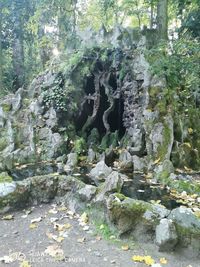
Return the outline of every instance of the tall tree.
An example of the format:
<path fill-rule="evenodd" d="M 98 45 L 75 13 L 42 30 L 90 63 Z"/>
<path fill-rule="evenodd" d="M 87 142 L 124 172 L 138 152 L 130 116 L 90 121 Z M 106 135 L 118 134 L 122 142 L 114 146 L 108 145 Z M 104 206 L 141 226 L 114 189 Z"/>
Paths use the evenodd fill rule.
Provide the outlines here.
<path fill-rule="evenodd" d="M 3 88 L 3 59 L 2 44 L 2 4 L 0 1 L 0 88 L 1 92 Z"/>
<path fill-rule="evenodd" d="M 23 18 L 23 7 L 25 3 L 23 3 L 23 0 L 20 1 L 16 0 L 14 1 L 13 2 L 13 40 L 12 44 L 13 52 L 13 63 L 14 79 L 13 84 L 15 89 L 17 89 L 23 85 L 24 81 L 24 34 L 23 29 L 24 31 Z"/>
<path fill-rule="evenodd" d="M 161 39 L 166 40 L 168 39 L 168 0 L 158 0 L 157 9 L 157 29 L 158 27 L 159 36 Z"/>

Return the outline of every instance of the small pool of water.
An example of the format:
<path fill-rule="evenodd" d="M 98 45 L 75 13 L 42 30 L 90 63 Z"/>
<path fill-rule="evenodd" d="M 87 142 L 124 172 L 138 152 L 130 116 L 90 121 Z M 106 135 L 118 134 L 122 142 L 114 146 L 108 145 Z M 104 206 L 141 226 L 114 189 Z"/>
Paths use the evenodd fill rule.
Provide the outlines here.
<path fill-rule="evenodd" d="M 180 206 L 180 203 L 179 203 L 174 199 L 170 195 L 167 189 L 168 188 L 162 187 L 158 184 L 153 185 L 146 182 L 144 175 L 137 173 L 131 173 L 133 174 L 128 174 L 129 180 L 124 183 L 122 190 L 122 194 L 123 194 L 128 197 L 137 199 L 149 202 L 149 201 L 153 200 L 154 201 L 160 201 L 160 204 L 164 205 L 165 207 L 169 209 L 173 209 Z"/>

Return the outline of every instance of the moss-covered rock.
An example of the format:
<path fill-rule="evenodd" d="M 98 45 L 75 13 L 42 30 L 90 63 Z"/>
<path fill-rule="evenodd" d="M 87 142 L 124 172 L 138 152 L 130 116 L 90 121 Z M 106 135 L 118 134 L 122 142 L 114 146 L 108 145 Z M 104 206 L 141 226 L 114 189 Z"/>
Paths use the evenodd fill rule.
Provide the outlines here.
<path fill-rule="evenodd" d="M 13 180 L 11 176 L 9 176 L 7 172 L 3 172 L 1 173 L 0 174 L 0 183 L 9 183 L 13 182 Z"/>

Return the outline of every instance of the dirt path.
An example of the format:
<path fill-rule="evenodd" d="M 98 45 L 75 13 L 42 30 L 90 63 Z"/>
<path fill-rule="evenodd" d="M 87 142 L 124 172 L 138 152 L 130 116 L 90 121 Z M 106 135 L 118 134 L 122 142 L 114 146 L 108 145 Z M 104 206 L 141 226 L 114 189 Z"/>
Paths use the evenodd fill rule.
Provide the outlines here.
<path fill-rule="evenodd" d="M 5 261 L 14 261 L 7 264 L 1 261 L 0 266 L 19 267 L 25 257 L 30 264 L 23 267 L 52 267 L 62 267 L 66 266 L 75 267 L 128 267 L 136 266 L 141 267 L 148 266 L 142 263 L 136 263 L 131 260 L 133 255 L 151 255 L 158 263 L 160 258 L 165 257 L 168 263 L 157 266 L 176 267 L 185 267 L 189 266 L 196 267 L 200 267 L 200 261 L 185 258 L 170 254 L 165 254 L 157 252 L 154 247 L 149 247 L 144 249 L 134 246 L 127 251 L 122 250 L 122 246 L 127 244 L 122 242 L 117 242 L 104 240 L 96 233 L 96 229 L 93 225 L 85 224 L 86 218 L 80 219 L 80 216 L 57 206 L 53 206 L 49 204 L 34 208 L 30 214 L 26 215 L 25 211 L 16 212 L 11 214 L 15 217 L 10 220 L 2 220 L 3 216 L 0 217 L 0 258 L 4 257 Z M 30 222 L 35 219 L 40 222 Z M 9 256 L 6 259 L 5 255 Z"/>

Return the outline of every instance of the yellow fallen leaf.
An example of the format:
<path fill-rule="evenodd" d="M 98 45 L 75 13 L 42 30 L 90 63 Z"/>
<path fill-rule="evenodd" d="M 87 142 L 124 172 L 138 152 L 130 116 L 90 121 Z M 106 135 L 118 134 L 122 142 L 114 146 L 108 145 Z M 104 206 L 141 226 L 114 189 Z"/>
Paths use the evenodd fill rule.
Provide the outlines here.
<path fill-rule="evenodd" d="M 58 211 L 67 211 L 67 207 L 63 206 L 62 206 L 58 208 Z"/>
<path fill-rule="evenodd" d="M 166 258 L 160 258 L 160 263 L 163 264 L 167 264 L 167 262 Z"/>
<path fill-rule="evenodd" d="M 54 245 L 48 246 L 45 251 L 46 254 L 50 255 L 50 256 L 55 258 L 58 257 L 62 257 L 60 258 L 64 257 L 64 253 L 62 249 L 61 249 L 59 245 L 55 244 Z"/>
<path fill-rule="evenodd" d="M 64 224 L 59 224 L 55 223 L 54 225 L 54 229 L 58 230 L 59 232 L 65 230 L 66 229 L 70 229 L 72 227 L 71 224 L 68 223 Z"/>
<path fill-rule="evenodd" d="M 29 227 L 30 229 L 34 229 L 37 228 L 37 225 L 34 223 L 30 224 Z"/>
<path fill-rule="evenodd" d="M 185 142 L 184 145 L 185 145 L 189 148 L 191 148 L 191 144 L 189 142 Z"/>
<path fill-rule="evenodd" d="M 25 260 L 21 262 L 20 267 L 31 267 L 31 266 L 28 261 L 25 261 Z"/>
<path fill-rule="evenodd" d="M 200 218 L 200 211 L 195 211 L 194 213 L 197 218 Z"/>
<path fill-rule="evenodd" d="M 158 164 L 160 162 L 161 158 L 160 157 L 154 161 L 153 164 Z"/>
<path fill-rule="evenodd" d="M 150 266 L 154 264 L 155 262 L 155 260 L 150 256 L 144 256 L 136 255 L 132 257 L 132 260 L 136 262 L 142 262 L 140 263 L 144 262 L 146 265 Z"/>
<path fill-rule="evenodd" d="M 187 171 L 192 171 L 192 169 L 187 167 L 188 166 L 184 166 L 184 169 Z"/>
<path fill-rule="evenodd" d="M 47 212 L 50 214 L 57 214 L 58 212 L 58 211 L 54 209 L 51 209 Z"/>
<path fill-rule="evenodd" d="M 193 134 L 193 129 L 192 128 L 188 128 L 188 132 L 189 134 Z"/>
<path fill-rule="evenodd" d="M 88 223 L 89 219 L 88 215 L 85 211 L 81 216 L 81 221 L 85 223 Z"/>
<path fill-rule="evenodd" d="M 144 260 L 144 256 L 136 255 L 132 257 L 132 260 L 136 262 L 143 262 Z"/>
<path fill-rule="evenodd" d="M 124 251 L 128 251 L 129 250 L 129 246 L 128 245 L 124 245 L 120 248 Z"/>
<path fill-rule="evenodd" d="M 2 220 L 13 220 L 14 219 L 14 215 L 5 215 L 7 216 L 3 216 Z"/>
<path fill-rule="evenodd" d="M 153 265 L 155 262 L 155 260 L 150 256 L 144 256 L 144 263 L 148 265 L 149 266 Z"/>

